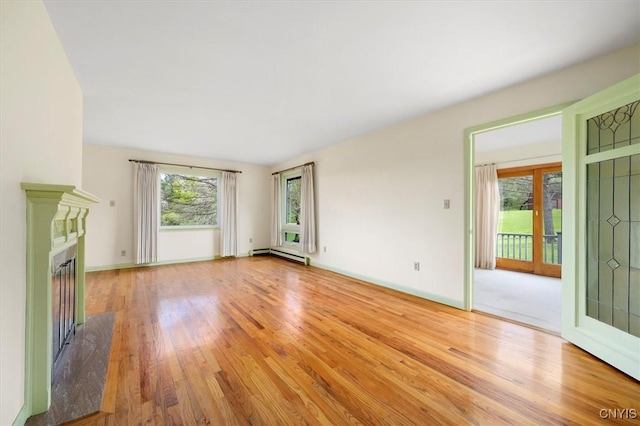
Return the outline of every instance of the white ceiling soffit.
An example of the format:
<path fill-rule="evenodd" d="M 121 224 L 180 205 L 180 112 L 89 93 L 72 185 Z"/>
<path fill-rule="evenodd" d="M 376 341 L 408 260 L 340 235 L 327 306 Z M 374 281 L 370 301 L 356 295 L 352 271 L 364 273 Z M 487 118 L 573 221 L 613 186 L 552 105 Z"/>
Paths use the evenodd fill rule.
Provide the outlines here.
<path fill-rule="evenodd" d="M 49 1 L 45 3 L 84 93 L 84 140 L 88 142 L 265 164 L 269 165 L 535 77 L 640 41 L 640 1 L 572 1 L 338 2 L 88 1 Z"/>
<path fill-rule="evenodd" d="M 558 114 L 552 116 L 503 127 L 493 130 L 480 133 L 474 136 L 475 148 L 476 152 L 484 152 L 509 148 L 526 145 L 533 145 L 550 142 L 555 143 L 560 151 L 562 136 L 562 115 Z"/>

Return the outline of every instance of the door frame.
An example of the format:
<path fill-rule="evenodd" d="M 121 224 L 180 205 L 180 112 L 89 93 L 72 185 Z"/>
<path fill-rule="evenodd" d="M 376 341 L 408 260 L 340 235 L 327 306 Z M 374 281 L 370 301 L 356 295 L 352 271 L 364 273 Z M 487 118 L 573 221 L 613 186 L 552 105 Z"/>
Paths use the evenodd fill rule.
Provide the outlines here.
<path fill-rule="evenodd" d="M 640 73 L 614 85 L 568 107 L 563 114 L 563 160 L 565 160 L 563 178 L 563 245 L 568 249 L 564 251 L 562 268 L 563 280 L 562 337 L 638 380 L 640 380 L 640 339 L 590 317 L 586 315 L 586 270 L 585 266 L 586 252 L 586 170 L 581 166 L 585 145 L 586 125 L 581 125 L 586 119 L 603 113 L 636 100 L 640 97 Z M 620 155 L 632 155 L 640 152 L 640 144 L 616 149 L 626 151 Z"/>
<path fill-rule="evenodd" d="M 470 127 L 464 130 L 464 232 L 465 238 L 464 261 L 464 284 L 463 305 L 465 310 L 470 311 L 473 307 L 474 254 L 474 244 L 473 227 L 475 206 L 474 201 L 474 176 L 475 154 L 475 135 L 481 133 L 552 116 L 562 114 L 562 111 L 576 102 L 573 101 L 517 115 L 503 119 Z"/>
<path fill-rule="evenodd" d="M 580 101 L 568 103 L 468 128 L 464 132 L 464 229 L 465 235 L 464 264 L 464 309 L 469 310 L 473 308 L 474 248 L 473 226 L 474 212 L 474 163 L 475 151 L 474 134 L 561 113 L 563 117 L 563 243 L 562 286 L 562 337 L 634 378 L 640 381 L 640 339 L 584 315 L 585 275 L 584 267 L 585 242 L 585 208 L 580 205 L 585 195 L 584 171 L 579 165 L 578 149 L 576 145 L 581 132 L 585 132 L 584 126 L 579 126 L 578 114 L 592 117 L 640 98 L 640 73 Z M 628 153 L 636 153 L 635 148 L 629 146 Z"/>

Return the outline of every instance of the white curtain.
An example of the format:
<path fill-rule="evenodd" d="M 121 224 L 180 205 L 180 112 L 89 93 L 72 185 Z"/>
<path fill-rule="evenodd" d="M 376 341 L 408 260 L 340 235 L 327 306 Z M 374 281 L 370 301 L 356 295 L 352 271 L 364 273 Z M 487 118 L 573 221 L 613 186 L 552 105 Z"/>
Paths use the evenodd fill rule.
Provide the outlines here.
<path fill-rule="evenodd" d="M 272 174 L 272 204 L 273 202 L 272 211 L 271 234 L 271 247 L 277 247 L 282 246 L 282 233 L 281 222 L 282 206 L 281 177 L 279 173 Z"/>
<path fill-rule="evenodd" d="M 139 264 L 152 263 L 157 261 L 158 204 L 158 173 L 156 164 L 142 163 L 134 163 L 134 231 L 136 239 L 135 250 L 135 263 Z"/>
<path fill-rule="evenodd" d="M 302 166 L 301 181 L 300 223 L 300 234 L 299 243 L 301 252 L 310 254 L 316 252 L 316 236 L 315 215 L 314 192 L 313 164 Z"/>
<path fill-rule="evenodd" d="M 500 198 L 496 166 L 494 165 L 475 166 L 475 215 L 474 219 L 475 255 L 474 267 L 485 269 L 495 269 L 496 265 L 496 243 L 500 205 Z"/>
<path fill-rule="evenodd" d="M 221 253 L 222 257 L 237 256 L 237 176 L 235 172 L 226 172 L 222 172 L 221 189 L 221 212 L 220 224 L 221 242 Z"/>

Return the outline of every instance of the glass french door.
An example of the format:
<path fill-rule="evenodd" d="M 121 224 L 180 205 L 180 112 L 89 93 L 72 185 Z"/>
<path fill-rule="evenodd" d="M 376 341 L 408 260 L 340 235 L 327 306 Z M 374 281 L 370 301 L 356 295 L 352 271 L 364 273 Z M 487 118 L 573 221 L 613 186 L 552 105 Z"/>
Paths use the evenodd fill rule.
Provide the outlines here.
<path fill-rule="evenodd" d="M 564 252 L 563 261 L 563 313 L 562 334 L 566 339 L 640 381 L 640 74 L 573 105 L 563 111 L 563 147 L 565 171 L 565 222 L 571 223 L 563 229 Z"/>
<path fill-rule="evenodd" d="M 496 264 L 499 268 L 557 277 L 561 277 L 562 251 L 562 171 L 560 163 L 556 163 L 498 170 L 501 209 L 499 219 L 496 249 Z"/>

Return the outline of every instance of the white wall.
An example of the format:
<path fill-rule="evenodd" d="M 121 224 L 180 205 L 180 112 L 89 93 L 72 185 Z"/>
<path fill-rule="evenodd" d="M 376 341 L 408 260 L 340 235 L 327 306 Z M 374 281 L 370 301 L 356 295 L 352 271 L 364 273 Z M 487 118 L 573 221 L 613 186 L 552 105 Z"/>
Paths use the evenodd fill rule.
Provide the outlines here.
<path fill-rule="evenodd" d="M 133 159 L 239 170 L 243 172 L 238 175 L 238 249 L 240 255 L 246 255 L 251 249 L 269 247 L 269 216 L 265 206 L 269 206 L 269 170 L 266 166 L 217 160 L 85 143 L 83 157 L 83 188 L 104 201 L 92 209 L 87 219 L 86 254 L 86 266 L 91 269 L 100 269 L 133 264 L 133 165 L 127 159 Z M 219 229 L 183 231 L 170 230 L 159 232 L 158 261 L 163 262 L 210 258 L 220 254 Z M 111 200 L 115 201 L 115 208 L 108 205 Z M 126 256 L 121 256 L 121 250 L 126 250 Z"/>
<path fill-rule="evenodd" d="M 478 149 L 476 144 L 475 159 L 475 165 L 483 164 L 494 163 L 498 169 L 557 162 L 562 162 L 561 144 L 561 140 L 530 144 L 508 147 L 500 149 L 483 151 Z"/>
<path fill-rule="evenodd" d="M 81 186 L 82 146 L 82 94 L 64 51 L 57 36 L 42 1 L 16 2 L 1 1 L 0 6 L 0 85 L 2 93 L 0 100 L 0 194 L 1 198 L 0 227 L 0 425 L 12 424 L 24 404 L 25 334 L 26 207 L 25 194 L 20 187 L 20 182 L 28 182 L 75 185 Z"/>
<path fill-rule="evenodd" d="M 521 84 L 409 121 L 349 140 L 334 146 L 276 165 L 272 171 L 288 168 L 308 161 L 316 161 L 318 239 L 320 252 L 310 257 L 313 264 L 367 278 L 372 281 L 457 306 L 462 306 L 464 286 L 464 185 L 463 134 L 465 128 L 580 99 L 640 72 L 640 46 L 634 46 L 543 77 Z M 443 209 L 443 199 L 451 199 L 451 210 Z M 413 271 L 413 261 L 420 261 L 421 271 Z"/>

